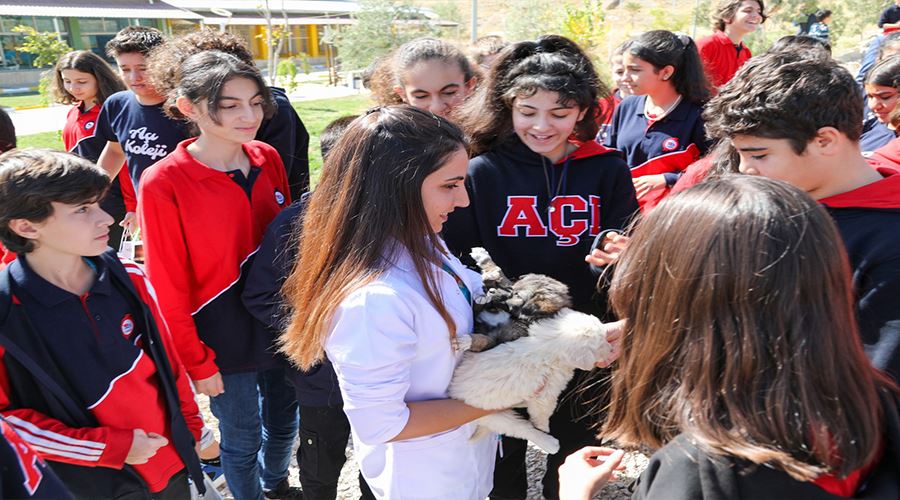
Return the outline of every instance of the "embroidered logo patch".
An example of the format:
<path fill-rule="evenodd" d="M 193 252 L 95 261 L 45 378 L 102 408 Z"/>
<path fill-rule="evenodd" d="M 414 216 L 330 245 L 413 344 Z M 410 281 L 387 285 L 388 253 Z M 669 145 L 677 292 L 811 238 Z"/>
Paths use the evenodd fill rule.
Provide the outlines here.
<path fill-rule="evenodd" d="M 95 127 L 95 122 L 91 121 L 85 123 L 84 128 L 86 130 L 90 130 Z"/>
<path fill-rule="evenodd" d="M 124 337 L 129 338 L 133 334 L 134 330 L 134 323 L 131 314 L 126 314 L 123 318 L 121 324 L 121 331 Z"/>
<path fill-rule="evenodd" d="M 285 202 L 285 198 L 283 194 L 277 189 L 276 189 L 274 193 L 276 202 L 279 206 L 284 204 Z"/>
<path fill-rule="evenodd" d="M 679 140 L 675 137 L 671 137 L 662 142 L 662 150 L 665 152 L 669 152 L 677 150 L 679 146 Z"/>

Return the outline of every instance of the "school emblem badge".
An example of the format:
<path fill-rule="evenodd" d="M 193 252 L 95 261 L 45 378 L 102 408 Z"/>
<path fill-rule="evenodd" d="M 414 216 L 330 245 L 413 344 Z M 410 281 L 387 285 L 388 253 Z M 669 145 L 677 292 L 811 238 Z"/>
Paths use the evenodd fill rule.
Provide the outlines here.
<path fill-rule="evenodd" d="M 91 121 L 85 123 L 84 128 L 86 130 L 90 130 L 95 127 L 95 122 Z"/>
<path fill-rule="evenodd" d="M 663 151 L 668 152 L 676 151 L 679 146 L 679 139 L 675 137 L 671 137 L 663 141 L 662 146 Z"/>
<path fill-rule="evenodd" d="M 284 204 L 285 202 L 285 198 L 283 194 L 277 189 L 276 188 L 274 192 L 275 200 L 276 202 L 279 206 Z"/>
<path fill-rule="evenodd" d="M 134 322 L 132 318 L 131 314 L 126 314 L 123 318 L 121 324 L 121 332 L 125 338 L 130 338 L 133 333 L 134 329 Z"/>

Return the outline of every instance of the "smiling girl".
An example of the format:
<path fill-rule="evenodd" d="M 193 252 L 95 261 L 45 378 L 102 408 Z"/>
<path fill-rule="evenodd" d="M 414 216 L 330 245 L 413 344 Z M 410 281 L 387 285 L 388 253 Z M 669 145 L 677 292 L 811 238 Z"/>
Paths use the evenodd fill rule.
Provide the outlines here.
<path fill-rule="evenodd" d="M 462 123 L 472 139 L 473 159 L 469 162 L 467 186 L 472 206 L 454 211 L 443 231 L 451 251 L 466 256 L 472 247 L 483 246 L 511 279 L 527 273 L 541 273 L 557 279 L 569 286 L 575 309 L 602 316 L 605 308 L 595 298 L 596 279 L 585 262 L 593 237 L 603 230 L 624 227 L 637 208 L 633 185 L 626 165 L 616 152 L 596 143 L 598 101 L 609 93 L 598 77 L 589 58 L 574 42 L 559 36 L 546 36 L 534 41 L 519 42 L 505 49 L 493 66 L 482 88 L 460 111 Z M 593 440 L 590 419 L 573 419 L 570 396 L 550 421 L 550 432 L 561 441 L 561 451 L 549 458 L 543 496 L 554 499 L 557 491 L 555 470 L 567 453 Z M 525 442 L 504 437 L 504 451 L 495 480 L 494 497 L 525 498 L 527 487 L 524 470 Z M 569 391 L 586 378 L 583 371 L 572 384 Z"/>
<path fill-rule="evenodd" d="M 102 58 L 90 51 L 71 51 L 59 59 L 54 70 L 52 90 L 56 102 L 73 105 L 68 112 L 65 126 L 62 131 L 63 144 L 67 151 L 72 151 L 81 140 L 94 135 L 97 119 L 104 101 L 114 93 L 125 90 L 125 84 Z M 123 167 L 113 181 L 107 194 L 101 203 L 104 209 L 122 223 L 110 226 L 110 245 L 118 249 L 124 227 L 129 227 L 133 221 L 137 203 L 135 190 L 127 169 Z"/>
<path fill-rule="evenodd" d="M 742 42 L 745 36 L 756 31 L 766 19 L 763 0 L 722 0 L 716 8 L 712 16 L 714 33 L 697 41 L 697 45 L 707 76 L 715 88 L 728 82 L 742 65 L 752 56 L 750 49 Z"/>
<path fill-rule="evenodd" d="M 463 52 L 451 43 L 433 38 L 420 38 L 404 44 L 382 62 L 376 70 L 371 83 L 375 100 L 382 105 L 406 103 L 445 118 L 466 100 L 475 88 L 477 81 L 475 70 Z"/>
<path fill-rule="evenodd" d="M 704 154 L 708 148 L 701 115 L 703 105 L 709 96 L 708 83 L 704 76 L 695 44 L 689 37 L 662 30 L 647 31 L 632 42 L 625 51 L 623 61 L 626 69 L 621 82 L 634 93 L 617 107 L 604 144 L 622 151 L 631 170 L 638 199 L 643 211 L 651 208 L 668 193 L 684 169 Z"/>
<path fill-rule="evenodd" d="M 179 82 L 166 97 L 165 111 L 173 117 L 187 120 L 200 132 L 198 137 L 181 142 L 172 153 L 146 170 L 140 182 L 139 211 L 144 235 L 146 270 L 156 286 L 179 354 L 198 392 L 210 396 L 212 413 L 219 419 L 222 463 L 229 488 L 237 499 L 262 500 L 264 487 L 275 490 L 279 478 L 267 473 L 274 469 L 285 477 L 297 424 L 293 391 L 283 383 L 283 372 L 271 350 L 272 339 L 243 306 L 240 298 L 249 266 L 269 222 L 291 201 L 282 161 L 273 147 L 253 139 L 263 119 L 273 114 L 273 100 L 258 71 L 230 54 L 208 50 L 185 59 L 177 76 Z M 262 460 L 256 459 L 262 447 Z"/>

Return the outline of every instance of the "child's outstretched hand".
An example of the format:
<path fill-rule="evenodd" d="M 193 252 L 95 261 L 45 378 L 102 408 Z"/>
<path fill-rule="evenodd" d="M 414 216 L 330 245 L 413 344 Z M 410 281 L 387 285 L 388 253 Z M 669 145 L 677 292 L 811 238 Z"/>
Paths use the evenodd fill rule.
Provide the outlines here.
<path fill-rule="evenodd" d="M 627 246 L 630 241 L 630 237 L 614 232 L 608 232 L 602 241 L 590 254 L 585 257 L 585 261 L 590 264 L 597 267 L 603 267 L 615 263 L 618 259 L 621 253 Z"/>
<path fill-rule="evenodd" d="M 614 471 L 624 469 L 620 464 L 624 456 L 624 451 L 603 447 L 593 447 L 589 446 L 581 449 L 569 455 L 559 469 L 560 500 L 590 500 L 596 491 L 606 484 L 612 476 Z"/>
<path fill-rule="evenodd" d="M 124 463 L 131 465 L 144 464 L 157 453 L 158 449 L 168 444 L 168 440 L 163 436 L 152 432 L 148 434 L 142 429 L 134 429 L 133 434 L 133 442 Z"/>

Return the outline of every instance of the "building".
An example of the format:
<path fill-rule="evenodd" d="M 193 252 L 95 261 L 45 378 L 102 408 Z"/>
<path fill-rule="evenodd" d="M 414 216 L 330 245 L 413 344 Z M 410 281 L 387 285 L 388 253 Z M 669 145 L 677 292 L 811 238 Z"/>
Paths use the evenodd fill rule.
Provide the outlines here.
<path fill-rule="evenodd" d="M 269 53 L 265 38 L 267 26 L 265 9 L 259 7 L 268 4 L 272 24 L 277 27 L 288 26 L 290 34 L 283 45 L 281 56 L 286 57 L 306 56 L 314 62 L 324 63 L 326 49 L 323 40 L 326 27 L 353 23 L 349 15 L 359 9 L 355 0 L 90 0 L 17 0 L 14 4 L 9 0 L 0 0 L 0 68 L 10 70 L 26 70 L 32 67 L 33 56 L 16 50 L 22 37 L 11 29 L 19 25 L 31 26 L 39 31 L 56 33 L 74 49 L 89 50 L 105 57 L 104 46 L 119 30 L 129 25 L 153 26 L 169 34 L 176 34 L 197 29 L 203 26 L 212 26 L 244 36 L 257 59 L 266 59 Z"/>

